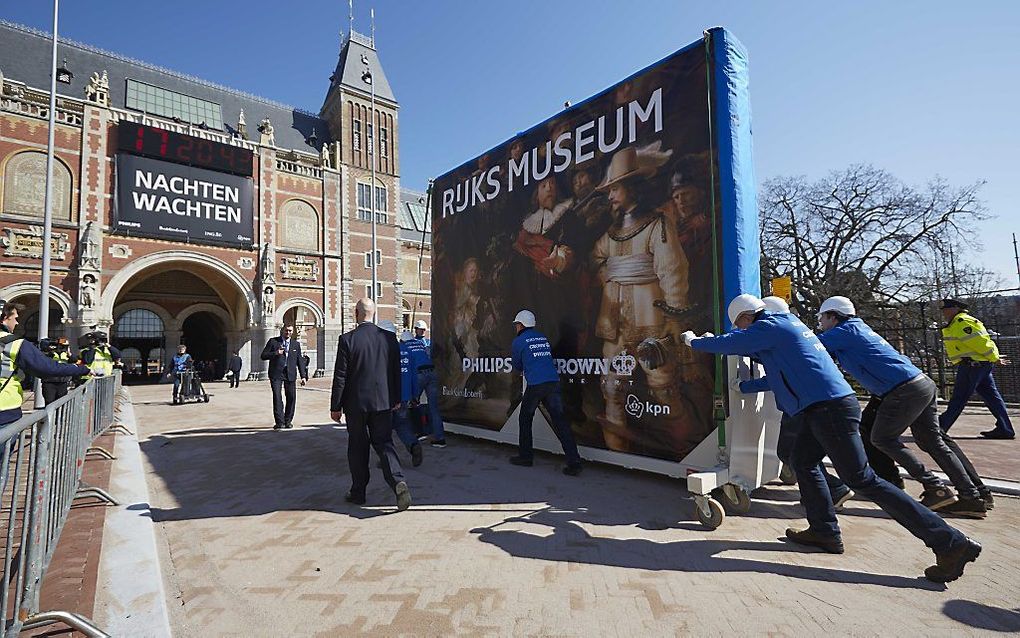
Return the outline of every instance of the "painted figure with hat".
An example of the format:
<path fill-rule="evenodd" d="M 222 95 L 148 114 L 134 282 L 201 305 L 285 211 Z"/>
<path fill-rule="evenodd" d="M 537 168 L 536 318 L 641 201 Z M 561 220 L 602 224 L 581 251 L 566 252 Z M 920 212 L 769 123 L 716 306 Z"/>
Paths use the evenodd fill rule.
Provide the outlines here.
<path fill-rule="evenodd" d="M 946 353 L 952 364 L 956 366 L 956 377 L 950 402 L 945 411 L 939 416 L 941 429 L 947 432 L 960 415 L 967 402 L 976 391 L 996 419 L 995 428 L 980 433 L 983 437 L 995 439 L 1015 439 L 1015 434 L 1004 401 L 996 386 L 993 375 L 993 366 L 1003 361 L 994 342 L 982 322 L 969 313 L 967 304 L 957 299 L 943 299 L 941 306 L 942 314 L 947 323 L 942 329 Z"/>
<path fill-rule="evenodd" d="M 658 300 L 678 309 L 688 305 L 688 261 L 682 249 L 675 228 L 643 198 L 646 182 L 666 163 L 672 151 L 661 151 L 659 141 L 640 148 L 632 146 L 619 151 L 611 158 L 605 178 L 597 189 L 607 193 L 615 218 L 612 226 L 596 243 L 591 257 L 603 287 L 596 323 L 596 336 L 603 341 L 603 357 L 614 363 L 601 380 L 606 412 L 599 418 L 607 447 L 616 451 L 654 453 L 681 458 L 700 438 L 702 432 L 684 432 L 683 423 L 692 423 L 690 404 L 683 396 L 676 380 L 677 360 L 673 353 L 680 344 L 684 327 L 654 304 Z M 648 338 L 661 339 L 672 338 L 670 352 L 654 369 L 634 357 L 639 345 Z M 641 401 L 639 388 L 634 387 L 637 362 L 641 365 L 647 385 L 647 400 Z M 640 415 L 632 404 L 664 406 L 658 416 L 648 417 L 643 409 Z M 654 449 L 635 450 L 636 440 L 644 441 Z M 629 413 L 641 425 L 628 425 Z"/>

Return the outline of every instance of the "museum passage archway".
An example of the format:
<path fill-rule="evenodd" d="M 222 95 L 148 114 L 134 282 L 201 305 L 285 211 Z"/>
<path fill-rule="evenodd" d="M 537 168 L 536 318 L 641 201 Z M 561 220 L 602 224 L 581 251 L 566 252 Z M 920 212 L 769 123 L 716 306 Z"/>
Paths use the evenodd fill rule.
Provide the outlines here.
<path fill-rule="evenodd" d="M 179 344 L 184 344 L 196 362 L 203 362 L 207 378 L 221 378 L 224 373 L 229 347 L 237 348 L 240 335 L 245 334 L 253 297 L 242 279 L 224 265 L 197 254 L 192 260 L 186 255 L 146 261 L 127 277 L 118 275 L 109 293 L 114 293 L 112 343 L 121 350 L 125 367 L 131 366 L 131 382 L 154 382 L 164 378 Z"/>

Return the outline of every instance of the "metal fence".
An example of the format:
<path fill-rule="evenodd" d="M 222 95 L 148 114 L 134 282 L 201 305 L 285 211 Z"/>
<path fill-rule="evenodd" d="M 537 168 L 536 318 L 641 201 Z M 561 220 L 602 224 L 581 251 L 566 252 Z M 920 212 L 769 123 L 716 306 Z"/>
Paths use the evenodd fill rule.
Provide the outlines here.
<path fill-rule="evenodd" d="M 114 401 L 121 382 L 118 375 L 91 380 L 45 408 L 31 413 L 0 429 L 0 537 L 4 541 L 2 596 L 0 600 L 7 638 L 13 638 L 23 630 L 62 622 L 91 637 L 108 636 L 82 615 L 63 611 L 40 611 L 40 593 L 43 581 L 74 500 L 83 496 L 94 496 L 113 501 L 102 490 L 84 485 L 81 481 L 85 458 L 90 452 L 94 440 L 113 425 Z"/>

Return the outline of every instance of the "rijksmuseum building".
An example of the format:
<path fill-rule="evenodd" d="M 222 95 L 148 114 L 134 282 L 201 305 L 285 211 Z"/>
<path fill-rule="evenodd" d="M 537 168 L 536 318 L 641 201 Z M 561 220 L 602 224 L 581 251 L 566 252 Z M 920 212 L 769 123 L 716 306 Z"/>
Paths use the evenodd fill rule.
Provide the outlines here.
<path fill-rule="evenodd" d="M 372 294 L 372 260 L 377 262 L 379 316 L 402 325 L 430 316 L 430 240 L 424 193 L 402 190 L 400 183 L 398 104 L 382 68 L 372 39 L 352 31 L 343 41 L 334 73 L 323 81 L 325 100 L 316 114 L 65 39 L 59 42 L 50 282 L 50 336 L 75 338 L 95 327 L 109 332 L 113 344 L 121 349 L 128 379 L 155 379 L 182 342 L 197 360 L 215 361 L 220 375 L 232 350 L 240 351 L 244 374 L 265 370 L 259 355 L 264 344 L 285 323 L 295 324 L 312 369 L 331 369 L 338 335 L 353 327 L 356 300 Z M 35 339 L 38 325 L 50 78 L 51 40 L 46 33 L 0 21 L 0 298 L 25 304 L 20 330 Z M 372 197 L 375 201 L 378 252 L 371 254 Z M 369 78 L 375 86 L 375 111 L 371 107 Z"/>

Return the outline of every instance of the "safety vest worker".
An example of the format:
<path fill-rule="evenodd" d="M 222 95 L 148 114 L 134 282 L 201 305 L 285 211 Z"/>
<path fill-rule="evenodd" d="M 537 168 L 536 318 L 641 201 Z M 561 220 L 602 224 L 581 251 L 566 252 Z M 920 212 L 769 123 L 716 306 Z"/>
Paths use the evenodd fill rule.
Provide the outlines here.
<path fill-rule="evenodd" d="M 0 299 L 0 425 L 11 423 L 19 419 L 22 415 L 21 407 L 24 401 L 24 392 L 23 383 L 28 373 L 42 379 L 64 376 L 83 376 L 89 374 L 89 368 L 74 364 L 57 362 L 47 357 L 33 344 L 12 334 L 17 325 L 19 313 L 23 310 L 23 306 Z"/>
<path fill-rule="evenodd" d="M 108 345 L 99 344 L 93 350 L 94 354 L 93 359 L 89 367 L 94 375 L 108 376 L 112 374 L 114 360 Z"/>
<path fill-rule="evenodd" d="M 941 430 L 946 431 L 950 429 L 962 412 L 967 402 L 974 393 L 978 393 L 997 421 L 993 429 L 979 432 L 984 438 L 999 439 L 1015 439 L 1015 432 L 1002 397 L 996 386 L 993 374 L 994 365 L 1000 362 L 999 351 L 981 321 L 969 314 L 967 304 L 957 299 L 944 299 L 941 306 L 942 314 L 947 323 L 942 332 L 947 355 L 956 368 L 955 380 L 951 397 L 946 409 L 939 417 Z"/>

